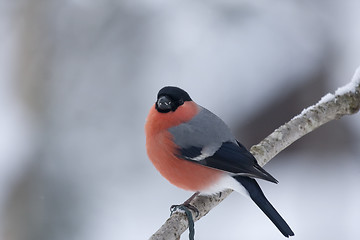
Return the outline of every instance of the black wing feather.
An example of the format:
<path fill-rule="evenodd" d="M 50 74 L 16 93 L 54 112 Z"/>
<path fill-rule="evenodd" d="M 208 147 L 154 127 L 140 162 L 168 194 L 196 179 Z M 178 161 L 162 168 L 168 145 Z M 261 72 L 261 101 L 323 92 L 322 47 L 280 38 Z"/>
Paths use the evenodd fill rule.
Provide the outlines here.
<path fill-rule="evenodd" d="M 197 157 L 201 155 L 202 148 L 201 147 L 197 147 L 193 146 L 192 147 L 184 148 L 180 149 L 180 157 L 189 160 L 187 159 L 192 159 Z"/>
<path fill-rule="evenodd" d="M 277 184 L 278 181 L 258 165 L 257 161 L 254 157 L 245 147 L 240 144 L 238 145 L 232 142 L 224 142 L 221 146 L 213 155 L 200 160 L 194 160 L 196 157 L 201 155 L 202 148 L 198 147 L 192 147 L 180 149 L 180 157 L 187 160 L 212 168 L 221 170 L 238 175 L 242 175 L 246 176 L 259 178 L 273 182 Z"/>

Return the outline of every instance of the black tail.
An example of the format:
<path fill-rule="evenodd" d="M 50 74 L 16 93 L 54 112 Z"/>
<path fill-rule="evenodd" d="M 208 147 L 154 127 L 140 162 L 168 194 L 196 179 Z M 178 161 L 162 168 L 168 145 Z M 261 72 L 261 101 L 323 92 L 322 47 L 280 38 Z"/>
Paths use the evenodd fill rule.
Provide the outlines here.
<path fill-rule="evenodd" d="M 249 193 L 249 194 L 251 198 L 256 204 L 269 218 L 276 226 L 285 237 L 293 236 L 294 234 L 293 232 L 285 221 L 271 204 L 266 198 L 257 182 L 253 179 L 248 177 L 238 176 L 234 176 L 235 179 L 242 184 Z"/>

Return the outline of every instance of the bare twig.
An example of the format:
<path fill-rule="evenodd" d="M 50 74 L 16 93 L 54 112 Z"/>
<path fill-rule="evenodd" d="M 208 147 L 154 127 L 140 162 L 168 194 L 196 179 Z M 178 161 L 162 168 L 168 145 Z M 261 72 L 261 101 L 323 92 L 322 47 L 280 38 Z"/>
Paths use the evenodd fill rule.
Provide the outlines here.
<path fill-rule="evenodd" d="M 322 125 L 332 120 L 340 118 L 345 115 L 350 115 L 359 111 L 360 107 L 360 66 L 355 73 L 350 83 L 340 88 L 333 94 L 327 94 L 316 104 L 305 109 L 297 116 L 292 119 L 288 122 L 277 129 L 262 141 L 259 144 L 252 146 L 251 151 L 261 166 L 265 165 L 269 161 L 280 152 L 297 140 Z M 166 240 L 179 239 L 181 234 L 188 228 L 188 222 L 185 214 L 181 212 L 176 212 L 164 223 L 158 231 L 151 236 L 150 240 L 168 239 Z M 232 190 L 226 190 L 217 195 L 209 196 L 198 196 L 190 203 L 199 210 L 199 215 L 193 220 L 196 221 L 203 217 L 213 208 L 231 194 Z"/>

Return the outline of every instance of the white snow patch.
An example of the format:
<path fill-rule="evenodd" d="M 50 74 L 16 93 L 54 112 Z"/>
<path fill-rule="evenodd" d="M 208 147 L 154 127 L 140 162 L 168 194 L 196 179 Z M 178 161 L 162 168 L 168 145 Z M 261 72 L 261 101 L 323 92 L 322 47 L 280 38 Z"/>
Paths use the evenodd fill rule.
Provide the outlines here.
<path fill-rule="evenodd" d="M 314 104 L 316 105 L 312 105 L 307 108 L 303 109 L 301 113 L 293 117 L 291 120 L 301 117 L 308 112 L 318 104 Z"/>
<path fill-rule="evenodd" d="M 316 105 L 322 104 L 333 100 L 335 97 L 333 94 L 329 93 L 326 94 L 326 95 L 322 97 L 318 103 Z"/>
<path fill-rule="evenodd" d="M 356 87 L 359 86 L 360 82 L 360 67 L 358 67 L 354 74 L 353 78 L 352 79 L 349 83 L 344 86 L 339 88 L 336 90 L 335 95 L 341 95 L 350 92 L 355 92 Z"/>
<path fill-rule="evenodd" d="M 292 118 L 292 120 L 297 118 L 301 117 L 312 109 L 319 105 L 333 100 L 336 97 L 333 94 L 329 93 L 328 93 L 322 97 L 317 103 L 308 107 L 304 109 L 303 109 L 301 113 Z"/>
<path fill-rule="evenodd" d="M 320 101 L 314 105 L 310 106 L 302 111 L 301 113 L 295 116 L 292 120 L 297 118 L 301 117 L 308 112 L 313 108 L 321 104 L 331 101 L 335 99 L 335 96 L 342 95 L 349 92 L 355 92 L 355 89 L 359 86 L 360 82 L 360 67 L 358 67 L 352 79 L 349 83 L 344 86 L 339 88 L 335 91 L 335 95 L 330 93 L 328 93 L 320 99 Z"/>

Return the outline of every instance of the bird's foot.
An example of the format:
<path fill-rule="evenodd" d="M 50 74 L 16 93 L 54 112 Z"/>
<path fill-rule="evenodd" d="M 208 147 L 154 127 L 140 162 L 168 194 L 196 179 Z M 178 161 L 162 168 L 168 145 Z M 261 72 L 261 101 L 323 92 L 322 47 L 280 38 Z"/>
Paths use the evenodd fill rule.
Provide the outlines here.
<path fill-rule="evenodd" d="M 184 211 L 188 220 L 189 234 L 189 240 L 194 240 L 195 231 L 194 220 L 194 219 L 190 210 L 189 209 L 196 213 L 196 217 L 199 216 L 199 212 L 197 208 L 185 202 L 185 203 L 178 205 L 172 205 L 170 209 L 172 215 L 175 211 L 180 210 Z"/>
<path fill-rule="evenodd" d="M 198 196 L 200 192 L 196 192 L 187 200 L 182 204 L 178 205 L 173 205 L 170 207 L 171 215 L 175 212 L 175 211 L 180 210 L 184 211 L 187 217 L 189 226 L 189 240 L 194 240 L 195 229 L 194 226 L 194 220 L 192 214 L 190 210 L 191 210 L 196 214 L 195 218 L 199 216 L 199 211 L 197 208 L 190 204 L 190 203 L 194 198 Z"/>
<path fill-rule="evenodd" d="M 184 208 L 186 208 L 192 210 L 197 215 L 194 217 L 198 217 L 199 215 L 199 210 L 195 207 L 190 204 L 191 201 L 201 193 L 199 192 L 195 192 L 193 195 L 182 204 L 178 205 L 172 205 L 170 208 L 171 214 L 177 210 L 178 209 L 180 209 L 186 212 L 187 216 L 188 214 Z"/>
<path fill-rule="evenodd" d="M 176 211 L 178 210 L 182 210 L 183 211 L 188 215 L 187 211 L 191 210 L 195 213 L 195 217 L 198 217 L 199 215 L 199 210 L 195 207 L 191 205 L 188 203 L 182 203 L 184 204 L 177 205 L 173 205 L 170 207 L 171 215 Z M 191 213 L 190 211 L 189 213 Z"/>

